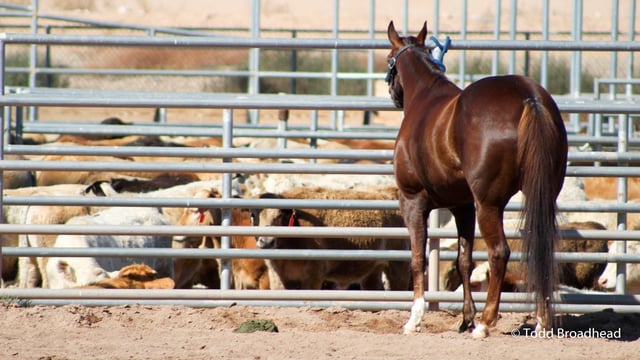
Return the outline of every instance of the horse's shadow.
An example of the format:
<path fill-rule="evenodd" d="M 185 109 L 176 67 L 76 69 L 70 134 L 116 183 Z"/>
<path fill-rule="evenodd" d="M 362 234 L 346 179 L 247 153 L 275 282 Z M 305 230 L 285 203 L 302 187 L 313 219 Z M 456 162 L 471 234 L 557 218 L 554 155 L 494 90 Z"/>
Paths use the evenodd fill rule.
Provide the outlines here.
<path fill-rule="evenodd" d="M 640 339 L 640 313 L 617 313 L 610 309 L 605 309 L 601 311 L 579 315 L 564 314 L 562 315 L 556 315 L 555 320 L 556 325 L 552 331 L 540 334 L 534 332 L 534 325 L 527 323 L 522 324 L 519 328 L 513 330 L 510 335 L 517 336 L 547 337 L 566 338 L 599 338 L 618 341 L 634 341 Z"/>

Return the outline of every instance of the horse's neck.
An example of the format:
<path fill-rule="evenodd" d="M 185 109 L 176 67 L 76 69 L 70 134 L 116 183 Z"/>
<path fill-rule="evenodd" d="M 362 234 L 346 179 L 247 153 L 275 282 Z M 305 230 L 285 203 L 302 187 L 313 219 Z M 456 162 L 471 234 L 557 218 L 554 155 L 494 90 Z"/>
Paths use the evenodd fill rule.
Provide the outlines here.
<path fill-rule="evenodd" d="M 432 99 L 438 99 L 439 103 L 444 98 L 453 98 L 459 95 L 462 90 L 451 81 L 443 74 L 437 73 L 433 71 L 419 59 L 416 57 L 404 68 L 409 71 L 402 71 L 399 75 L 403 77 L 402 81 L 404 92 L 404 103 L 405 107 L 411 103 L 416 96 L 422 102 Z"/>

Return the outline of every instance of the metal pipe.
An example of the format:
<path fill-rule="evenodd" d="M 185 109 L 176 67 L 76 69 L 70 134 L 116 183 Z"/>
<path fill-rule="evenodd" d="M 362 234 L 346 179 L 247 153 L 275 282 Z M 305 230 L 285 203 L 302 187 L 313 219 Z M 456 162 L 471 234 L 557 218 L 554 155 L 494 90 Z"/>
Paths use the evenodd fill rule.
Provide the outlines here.
<path fill-rule="evenodd" d="M 36 69 L 38 66 L 38 62 L 37 45 L 34 44 L 29 47 L 29 69 L 28 84 L 29 88 L 33 88 L 37 87 L 37 80 Z M 32 0 L 31 17 L 31 34 L 37 34 L 38 30 L 39 2 L 38 0 Z M 30 121 L 33 121 L 38 118 L 37 112 L 38 108 L 33 106 L 29 108 L 28 115 Z"/>
<path fill-rule="evenodd" d="M 119 171 L 138 172 L 165 172 L 169 167 L 173 172 L 248 173 L 272 173 L 295 174 L 299 173 L 316 174 L 393 175 L 393 166 L 389 164 L 365 164 L 361 165 L 345 164 L 312 164 L 308 163 L 302 164 L 276 163 L 271 164 L 263 163 L 216 163 L 210 162 L 196 163 L 154 162 L 104 161 L 106 162 L 50 161 L 33 160 L 29 161 L 19 160 L 5 160 L 0 163 L 0 170 L 31 170 L 35 169 L 46 171 L 110 171 L 115 172 Z M 640 167 L 619 168 L 611 167 L 598 167 L 576 166 L 567 168 L 567 176 L 582 177 L 596 176 L 609 177 L 640 177 Z"/>
<path fill-rule="evenodd" d="M 5 131 L 5 121 L 9 119 L 6 118 L 5 107 L 0 103 L 0 161 L 4 161 L 5 138 L 9 139 L 10 133 Z M 0 39 L 0 97 L 5 95 L 5 60 L 6 59 L 5 52 L 5 42 Z M 4 256 L 2 246 L 0 246 L 0 286 L 5 287 L 2 278 L 3 260 Z M 3 196 L 0 195 L 0 223 L 4 223 L 4 207 Z M 0 169 L 0 194 L 4 194 L 4 170 Z M 9 107 L 7 113 L 11 112 Z"/>
<path fill-rule="evenodd" d="M 28 299 L 32 298 L 43 299 L 128 299 L 132 300 L 141 298 L 159 300 L 183 299 L 200 300 L 281 300 L 318 301 L 396 301 L 411 302 L 412 292 L 406 291 L 377 291 L 319 290 L 300 290 L 296 291 L 278 290 L 215 290 L 211 289 L 203 290 L 196 289 L 164 290 L 147 289 L 143 290 L 116 289 L 25 289 L 9 288 L 0 290 L 0 297 Z M 640 304 L 640 295 L 578 294 L 560 294 L 561 301 L 566 304 L 634 305 Z M 429 291 L 424 293 L 426 301 L 458 302 L 462 301 L 462 293 L 439 291 L 433 292 Z M 510 293 L 504 292 L 501 297 L 501 304 L 518 303 L 530 303 L 530 293 Z M 473 292 L 474 302 L 486 302 L 487 292 Z"/>
<path fill-rule="evenodd" d="M 458 81 L 458 85 L 461 89 L 465 87 L 466 79 L 466 50 L 460 50 L 459 65 L 459 71 L 458 75 L 459 77 Z M 462 40 L 466 40 L 467 32 L 467 0 L 461 0 L 461 12 L 462 10 L 461 17 L 460 37 Z"/>
<path fill-rule="evenodd" d="M 222 146 L 226 149 L 233 147 L 233 109 L 228 109 L 223 111 L 223 142 Z M 228 259 L 221 259 L 220 264 L 220 288 L 224 290 L 230 289 L 231 285 L 231 261 Z M 231 173 L 226 172 L 222 174 L 222 199 L 226 200 L 232 198 L 232 184 Z M 221 223 L 222 227 L 233 225 L 231 221 L 232 217 L 231 213 L 232 209 L 228 208 L 221 208 L 221 215 L 222 218 Z M 228 235 L 222 235 L 220 239 L 222 249 L 231 249 L 231 237 Z M 222 159 L 223 163 L 228 163 L 233 162 L 231 158 L 225 157 Z M 211 204 L 207 207 L 210 208 Z"/>
<path fill-rule="evenodd" d="M 248 95 L 200 93 L 172 93 L 170 97 L 167 93 L 119 91 L 100 91 L 84 92 L 79 90 L 57 89 L 51 89 L 17 94 L 6 94 L 0 98 L 0 105 L 27 106 L 36 105 L 56 107 L 121 107 L 154 108 L 160 107 L 173 108 L 265 109 L 314 110 L 372 110 L 399 111 L 388 97 L 351 96 L 270 94 Z M 576 114 L 581 113 L 617 113 L 640 114 L 640 104 L 636 99 L 598 100 L 561 96 L 554 97 L 561 112 Z"/>
<path fill-rule="evenodd" d="M 548 88 L 548 69 L 549 55 L 547 51 L 541 51 L 540 70 L 540 83 L 544 88 Z M 549 0 L 543 0 L 542 11 L 542 41 L 549 41 Z"/>
<path fill-rule="evenodd" d="M 7 234 L 65 234 L 102 235 L 106 234 L 117 235 L 183 235 L 187 236 L 204 235 L 219 236 L 223 235 L 236 236 L 252 236 L 261 235 L 285 237 L 307 237 L 320 236 L 330 238 L 343 238 L 347 232 L 353 238 L 363 237 L 408 238 L 408 231 L 404 228 L 329 227 L 297 227 L 293 229 L 289 227 L 215 226 L 206 227 L 169 225 L 157 226 L 137 226 L 133 225 L 121 226 L 94 225 L 89 226 L 56 224 L 52 225 L 38 224 L 0 224 L 0 231 Z M 605 240 L 640 240 L 640 231 L 576 230 L 559 232 L 565 239 L 582 238 Z M 453 239 L 457 238 L 457 232 L 453 229 L 445 229 L 439 228 L 430 230 L 430 236 L 437 238 L 446 238 Z M 505 235 L 509 238 L 516 238 L 520 236 L 518 231 L 505 231 Z M 481 234 L 477 231 L 475 237 L 482 238 Z"/>
<path fill-rule="evenodd" d="M 188 37 L 137 37 L 115 36 L 84 36 L 7 33 L 1 33 L 0 38 L 8 44 L 39 44 L 81 46 L 122 46 L 145 47 L 163 47 L 242 48 L 279 49 L 345 49 L 361 50 L 389 48 L 388 40 L 352 39 L 314 39 L 260 38 L 256 39 L 248 38 Z M 499 42 L 492 40 L 461 40 L 453 39 L 449 50 L 532 50 L 565 51 L 640 51 L 640 44 L 634 41 L 585 41 L 581 40 L 571 41 L 552 41 L 534 40 L 526 42 L 515 40 L 503 40 Z M 435 44 L 429 40 L 426 45 L 433 48 Z"/>
<path fill-rule="evenodd" d="M 516 41 L 517 17 L 517 0 L 511 0 L 510 9 L 510 33 L 509 37 L 511 41 Z M 509 74 L 516 74 L 516 56 L 515 51 L 511 51 L 510 55 L 509 68 Z"/>
<path fill-rule="evenodd" d="M 612 0 L 612 7 L 611 30 L 611 41 L 614 42 L 618 41 L 619 13 L 619 0 Z M 611 78 L 617 78 L 618 54 L 617 52 L 612 52 L 610 56 L 610 74 Z M 609 93 L 611 99 L 615 99 L 616 95 L 616 88 L 612 83 L 609 87 Z"/>
<path fill-rule="evenodd" d="M 496 42 L 500 40 L 501 13 L 501 0 L 495 0 L 495 12 L 494 25 L 493 38 Z M 493 52 L 491 74 L 496 76 L 499 72 L 499 53 L 497 50 Z"/>
<path fill-rule="evenodd" d="M 629 41 L 631 42 L 635 41 L 636 27 L 636 13 L 637 5 L 635 0 L 629 2 L 630 9 L 629 12 L 630 16 L 629 23 Z M 635 76 L 634 73 L 634 53 L 630 52 L 628 56 L 628 61 L 627 78 L 631 78 Z M 631 86 L 627 83 L 626 90 L 626 95 L 631 96 L 633 91 Z"/>

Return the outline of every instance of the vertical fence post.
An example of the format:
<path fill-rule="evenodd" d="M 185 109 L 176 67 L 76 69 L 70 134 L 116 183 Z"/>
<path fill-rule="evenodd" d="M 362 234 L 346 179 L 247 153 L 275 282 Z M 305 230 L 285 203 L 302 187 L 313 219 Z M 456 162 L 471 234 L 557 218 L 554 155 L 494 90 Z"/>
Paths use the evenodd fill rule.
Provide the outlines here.
<path fill-rule="evenodd" d="M 548 51 L 541 51 L 540 70 L 540 83 L 544 88 L 548 88 Z M 542 41 L 549 41 L 549 0 L 543 0 L 542 26 Z"/>
<path fill-rule="evenodd" d="M 4 96 L 5 92 L 5 77 L 4 79 L 5 71 L 5 42 L 0 38 L 0 96 Z M 0 160 L 4 159 L 5 120 L 5 107 L 0 104 Z M 4 171 L 0 168 L 0 223 L 4 223 L 3 204 L 4 206 Z M 0 287 L 4 288 L 4 284 L 2 280 L 3 257 L 2 250 L 2 243 L 0 243 Z"/>
<path fill-rule="evenodd" d="M 501 17 L 501 0 L 496 0 L 495 10 L 494 29 L 493 37 L 495 41 L 499 41 L 500 35 L 500 29 L 501 25 L 500 21 Z M 491 75 L 497 75 L 499 72 L 499 51 L 495 50 L 493 52 Z"/>
<path fill-rule="evenodd" d="M 338 49 L 331 49 L 331 73 L 330 90 L 330 94 L 334 96 L 338 94 L 338 74 L 339 68 Z M 340 0 L 334 0 L 333 5 L 333 17 L 332 38 L 337 41 L 339 37 L 339 12 Z M 331 126 L 334 131 L 337 127 L 337 114 L 335 110 L 331 112 L 332 126 Z"/>
<path fill-rule="evenodd" d="M 523 75 L 529 77 L 530 75 L 530 52 L 527 50 L 525 50 L 524 56 Z M 529 41 L 531 36 L 530 31 L 529 33 L 528 31 L 524 33 L 525 39 L 525 41 Z"/>
<path fill-rule="evenodd" d="M 635 41 L 635 34 L 636 12 L 636 0 L 629 2 L 630 9 L 629 14 L 630 12 L 629 27 L 629 41 Z M 627 77 L 630 79 L 634 77 L 634 52 L 629 52 Z M 626 92 L 627 96 L 631 96 L 633 92 L 633 88 L 631 84 L 627 84 L 626 88 Z"/>
<path fill-rule="evenodd" d="M 439 252 L 440 244 L 440 238 L 429 237 L 427 246 L 428 256 L 428 291 L 439 291 L 439 280 L 440 276 L 439 272 L 440 250 Z M 439 209 L 435 209 L 430 213 L 428 225 L 430 229 L 435 229 L 439 227 L 441 210 Z M 428 310 L 435 311 L 439 310 L 439 302 L 428 302 Z"/>
<path fill-rule="evenodd" d="M 460 50 L 459 67 L 459 79 L 458 84 L 461 88 L 465 88 L 466 66 L 466 50 Z M 466 40 L 467 36 L 467 0 L 462 0 L 462 9 L 460 31 L 460 36 L 461 40 Z"/>
<path fill-rule="evenodd" d="M 44 67 L 48 70 L 52 68 L 51 59 L 51 47 L 48 43 L 45 47 L 45 62 Z M 45 87 L 49 88 L 53 86 L 53 77 L 51 73 L 47 73 L 45 76 Z M 45 26 L 45 33 L 48 35 L 52 34 L 51 33 L 51 27 L 52 26 L 49 25 Z"/>
<path fill-rule="evenodd" d="M 370 8 L 369 29 L 368 31 L 369 39 L 374 40 L 375 38 L 375 0 L 370 0 Z M 367 74 L 370 75 L 374 73 L 374 59 L 375 53 L 373 49 L 369 49 L 367 52 Z M 372 78 L 368 77 L 366 81 L 366 92 L 368 97 L 374 96 L 374 83 Z M 363 114 L 363 125 L 369 125 L 371 122 L 372 111 L 365 110 Z"/>
<path fill-rule="evenodd" d="M 620 114 L 618 118 L 618 152 L 623 153 L 628 151 L 628 143 L 629 137 L 628 130 L 629 114 Z M 627 264 L 622 262 L 618 262 L 616 268 L 616 292 L 624 294 L 626 291 L 626 270 Z M 628 199 L 628 179 L 625 177 L 619 177 L 617 183 L 617 203 L 626 203 Z M 619 212 L 617 215 L 617 230 L 622 231 L 626 230 L 626 225 L 627 219 L 626 212 Z M 618 248 L 617 251 L 621 254 L 626 253 L 626 240 L 621 240 L 617 243 Z M 619 163 L 618 166 L 625 167 L 628 163 Z"/>
<path fill-rule="evenodd" d="M 440 2 L 439 0 L 435 0 L 434 3 L 434 17 L 430 27 L 432 32 L 434 36 L 438 36 L 440 29 L 439 21 L 440 7 Z M 405 12 L 409 11 L 408 10 L 407 7 L 408 7 L 407 0 L 405 0 L 404 5 Z M 405 17 L 405 23 L 407 19 Z"/>
<path fill-rule="evenodd" d="M 511 0 L 510 9 L 510 21 L 509 40 L 516 40 L 517 32 L 517 0 Z M 514 50 L 510 51 L 509 72 L 511 74 L 516 74 L 516 54 Z"/>
<path fill-rule="evenodd" d="M 573 51 L 571 59 L 570 80 L 570 92 L 573 97 L 579 97 L 581 92 L 581 67 L 582 51 Z M 580 41 L 582 38 L 582 21 L 583 13 L 582 0 L 573 0 L 572 41 Z M 579 114 L 572 113 L 569 115 L 570 123 L 569 127 L 575 131 L 579 130 Z"/>
<path fill-rule="evenodd" d="M 279 109 L 278 112 L 278 124 L 277 128 L 279 133 L 278 140 L 278 149 L 287 149 L 287 138 L 285 135 L 288 129 L 289 109 Z"/>
<path fill-rule="evenodd" d="M 37 45 L 33 44 L 30 46 L 29 67 L 29 88 L 35 88 L 37 85 Z M 38 0 L 32 0 L 31 25 L 31 31 L 34 35 L 38 33 L 38 25 L 39 5 Z M 38 117 L 38 107 L 32 106 L 29 109 L 29 121 L 35 121 Z"/>
<path fill-rule="evenodd" d="M 259 75 L 260 61 L 260 48 L 253 48 L 249 50 L 249 95 L 255 95 L 260 93 L 260 79 Z M 252 39 L 256 39 L 260 37 L 260 4 L 261 0 L 252 0 L 251 31 L 251 35 Z M 250 124 L 258 124 L 259 120 L 259 113 L 257 109 L 249 109 L 247 122 Z"/>
<path fill-rule="evenodd" d="M 225 109 L 223 112 L 223 132 L 222 143 L 224 149 L 229 149 L 233 147 L 233 109 Z M 226 290 L 230 289 L 231 263 L 231 260 L 227 259 L 222 259 L 220 263 L 220 287 L 222 290 Z M 222 173 L 222 199 L 228 199 L 232 197 L 232 173 Z M 231 220 L 231 208 L 221 208 L 222 221 L 221 226 L 228 226 L 232 225 Z M 221 238 L 221 249 L 227 249 L 231 248 L 231 237 L 227 235 L 223 235 Z M 225 163 L 233 162 L 231 158 L 225 157 L 221 160 Z"/>
<path fill-rule="evenodd" d="M 619 0 L 612 0 L 611 32 L 610 30 L 611 38 L 612 43 L 618 40 L 619 14 Z M 612 51 L 610 59 L 610 77 L 614 79 L 617 77 L 618 54 L 617 51 Z M 615 98 L 616 89 L 616 85 L 612 83 L 609 85 L 609 89 L 610 97 Z"/>
<path fill-rule="evenodd" d="M 291 53 L 290 66 L 290 71 L 293 73 L 297 71 L 297 49 L 292 49 Z M 292 76 L 290 79 L 290 88 L 289 93 L 292 94 L 296 94 L 297 92 L 297 78 Z M 291 35 L 294 40 L 297 36 L 297 32 L 296 30 L 292 30 Z"/>

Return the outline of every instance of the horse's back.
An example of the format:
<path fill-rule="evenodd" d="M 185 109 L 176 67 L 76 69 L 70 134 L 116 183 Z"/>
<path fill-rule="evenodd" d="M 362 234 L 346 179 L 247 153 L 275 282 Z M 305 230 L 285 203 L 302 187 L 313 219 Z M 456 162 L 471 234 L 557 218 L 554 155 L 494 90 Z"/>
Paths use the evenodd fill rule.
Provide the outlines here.
<path fill-rule="evenodd" d="M 543 106 L 552 108 L 557 113 L 557 107 L 550 95 L 542 86 L 530 78 L 518 75 L 503 75 L 483 78 L 467 86 L 461 94 L 458 100 L 459 105 L 464 117 L 467 121 L 473 121 L 475 116 L 493 116 L 488 121 L 504 121 L 509 120 L 517 125 L 526 102 L 534 100 L 540 102 Z"/>

